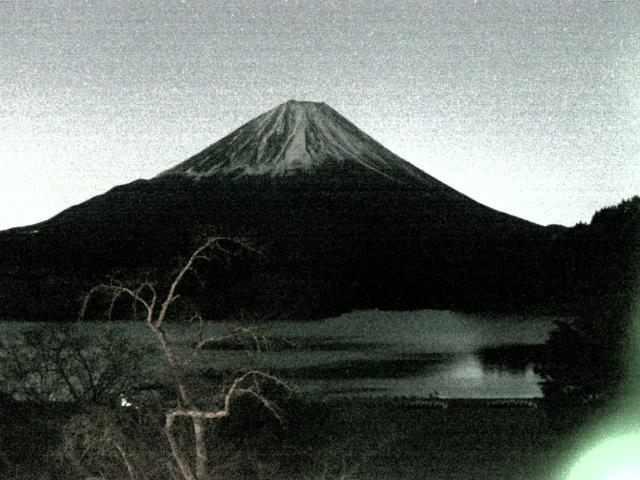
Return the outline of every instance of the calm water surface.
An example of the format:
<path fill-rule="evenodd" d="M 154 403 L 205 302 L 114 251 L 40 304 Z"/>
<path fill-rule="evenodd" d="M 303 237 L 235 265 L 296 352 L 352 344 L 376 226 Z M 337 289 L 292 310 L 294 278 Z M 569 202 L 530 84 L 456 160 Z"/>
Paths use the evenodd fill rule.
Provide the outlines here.
<path fill-rule="evenodd" d="M 531 365 L 525 362 L 513 367 L 492 363 L 479 353 L 482 349 L 524 344 L 528 345 L 545 343 L 556 317 L 514 316 L 488 316 L 444 311 L 386 312 L 373 310 L 355 312 L 315 322 L 271 322 L 257 326 L 258 332 L 270 340 L 273 347 L 250 352 L 230 347 L 205 350 L 196 368 L 204 372 L 230 371 L 253 367 L 271 370 L 288 379 L 308 394 L 325 397 L 352 395 L 359 396 L 428 396 L 435 393 L 441 397 L 464 398 L 536 397 L 541 395 L 537 377 Z M 186 353 L 196 333 L 194 328 L 183 325 L 170 325 L 167 332 L 179 352 Z M 118 323 L 116 328 L 126 329 L 133 337 L 149 337 L 145 324 Z M 206 334 L 222 334 L 231 324 L 210 323 L 205 326 Z M 31 324 L 0 322 L 0 334 L 15 331 Z M 160 355 L 150 368 L 150 375 L 162 375 L 164 363 Z M 107 324 L 87 323 L 85 328 L 98 336 Z"/>

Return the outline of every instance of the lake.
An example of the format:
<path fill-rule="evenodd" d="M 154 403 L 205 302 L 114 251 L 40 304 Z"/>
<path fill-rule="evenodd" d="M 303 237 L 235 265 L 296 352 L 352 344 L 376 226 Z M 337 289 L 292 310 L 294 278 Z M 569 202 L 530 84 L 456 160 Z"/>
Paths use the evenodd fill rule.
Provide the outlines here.
<path fill-rule="evenodd" d="M 351 396 L 402 396 L 456 398 L 524 398 L 541 396 L 538 380 L 528 356 L 533 347 L 544 343 L 557 317 L 541 316 L 486 315 L 430 310 L 407 312 L 389 312 L 369 310 L 354 312 L 314 322 L 270 322 L 257 325 L 257 332 L 268 340 L 259 351 L 248 351 L 238 344 L 224 343 L 203 351 L 196 369 L 209 375 L 248 368 L 269 369 L 301 388 L 303 393 L 324 398 Z M 178 352 L 185 353 L 195 338 L 195 327 L 174 324 L 167 327 L 167 331 Z M 117 323 L 116 328 L 126 329 L 136 338 L 150 335 L 143 324 Z M 205 334 L 220 334 L 233 325 L 217 323 L 206 323 Z M 19 330 L 33 324 L 0 322 L 0 334 Z M 97 336 L 107 325 L 88 321 L 85 329 Z M 162 362 L 158 362 L 153 375 L 162 375 Z"/>

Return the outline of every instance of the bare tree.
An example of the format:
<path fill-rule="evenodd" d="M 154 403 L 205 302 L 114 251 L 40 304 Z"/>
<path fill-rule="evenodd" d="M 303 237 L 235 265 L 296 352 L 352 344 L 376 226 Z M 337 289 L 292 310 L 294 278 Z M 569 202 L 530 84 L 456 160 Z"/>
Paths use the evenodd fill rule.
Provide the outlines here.
<path fill-rule="evenodd" d="M 112 313 L 118 299 L 128 296 L 134 304 L 135 317 L 140 317 L 155 336 L 168 365 L 178 396 L 178 405 L 165 412 L 164 432 L 170 447 L 173 458 L 185 480 L 207 480 L 208 454 L 206 436 L 208 422 L 218 420 L 230 415 L 233 399 L 239 396 L 253 396 L 277 418 L 282 419 L 279 409 L 261 392 L 260 383 L 265 380 L 287 387 L 279 379 L 265 372 L 252 370 L 235 377 L 228 388 L 218 395 L 215 408 L 201 406 L 186 379 L 202 351 L 207 345 L 234 338 L 241 334 L 250 335 L 257 339 L 253 330 L 241 328 L 219 336 L 204 336 L 203 318 L 194 311 L 187 320 L 198 322 L 199 328 L 198 338 L 187 355 L 179 356 L 167 337 L 165 327 L 172 309 L 180 297 L 178 290 L 188 274 L 197 275 L 195 268 L 197 263 L 223 258 L 229 260 L 231 244 L 246 250 L 254 250 L 250 243 L 243 238 L 209 237 L 196 249 L 172 278 L 164 293 L 155 282 L 145 281 L 133 286 L 117 282 L 95 286 L 85 297 L 81 309 L 80 318 L 84 318 L 90 300 L 97 294 L 106 294 L 110 300 L 108 315 Z M 187 447 L 180 444 L 174 432 L 175 421 L 181 417 L 190 422 L 193 433 L 193 455 L 186 454 Z M 190 456 L 196 460 L 190 462 Z"/>
<path fill-rule="evenodd" d="M 127 478 L 133 480 L 138 479 L 137 470 L 127 450 L 129 439 L 117 426 L 115 422 L 110 418 L 112 411 L 98 408 L 92 410 L 90 414 L 84 414 L 73 417 L 70 422 L 65 425 L 62 436 L 62 454 L 65 459 L 70 461 L 77 471 L 81 472 L 85 478 L 95 477 L 92 472 L 95 463 L 100 465 L 99 471 L 109 470 L 106 466 L 115 463 L 125 466 Z"/>
<path fill-rule="evenodd" d="M 107 329 L 97 338 L 92 338 L 72 324 L 45 324 L 32 327 L 0 339 L 0 389 L 16 401 L 74 401 L 78 403 L 105 404 L 113 403 L 121 395 L 129 396 L 135 393 L 142 380 L 142 374 L 150 350 L 145 343 L 131 339 L 114 329 Z"/>

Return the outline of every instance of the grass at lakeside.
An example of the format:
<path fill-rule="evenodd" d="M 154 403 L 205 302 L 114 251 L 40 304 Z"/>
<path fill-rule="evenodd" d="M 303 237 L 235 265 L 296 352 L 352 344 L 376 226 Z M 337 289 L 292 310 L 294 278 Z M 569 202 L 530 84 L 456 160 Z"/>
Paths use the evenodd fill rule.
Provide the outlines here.
<path fill-rule="evenodd" d="M 241 415 L 216 427 L 212 438 L 215 463 L 212 468 L 220 478 L 247 479 L 401 479 L 464 480 L 468 479 L 505 480 L 534 480 L 554 479 L 560 465 L 567 460 L 568 448 L 580 437 L 580 428 L 590 416 L 598 415 L 593 407 L 569 405 L 550 408 L 534 403 L 489 402 L 474 400 L 449 400 L 444 409 L 436 400 L 431 404 L 408 399 L 341 399 L 323 402 L 296 400 L 285 405 L 286 424 L 282 426 L 256 414 Z M 60 427 L 75 413 L 72 406 L 14 404 L 4 408 L 1 424 L 2 453 L 0 469 L 5 468 L 2 478 L 70 478 L 64 467 L 55 463 L 54 451 L 60 446 Z M 159 457 L 167 456 L 160 434 L 153 448 L 157 448 Z"/>

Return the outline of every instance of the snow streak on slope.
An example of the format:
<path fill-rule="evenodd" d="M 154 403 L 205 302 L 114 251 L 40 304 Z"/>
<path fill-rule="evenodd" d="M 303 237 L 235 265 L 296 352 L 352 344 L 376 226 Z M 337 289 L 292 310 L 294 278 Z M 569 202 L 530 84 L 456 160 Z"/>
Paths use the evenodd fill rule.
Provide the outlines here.
<path fill-rule="evenodd" d="M 321 168 L 336 165 L 345 168 L 357 166 L 399 181 L 411 179 L 430 182 L 437 181 L 391 152 L 363 132 L 325 103 L 289 101 L 257 117 L 198 154 L 177 166 L 158 175 L 183 175 L 198 178 L 220 175 L 260 175 L 281 176 L 304 172 L 311 172 Z"/>

